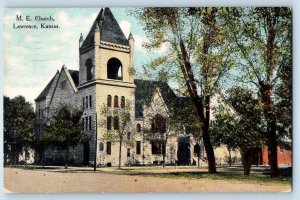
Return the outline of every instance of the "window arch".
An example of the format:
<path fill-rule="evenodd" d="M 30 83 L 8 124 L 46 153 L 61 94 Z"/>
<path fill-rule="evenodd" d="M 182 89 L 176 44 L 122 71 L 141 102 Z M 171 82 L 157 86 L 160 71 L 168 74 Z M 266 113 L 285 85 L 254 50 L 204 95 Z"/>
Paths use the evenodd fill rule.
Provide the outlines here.
<path fill-rule="evenodd" d="M 103 142 L 100 142 L 99 145 L 99 151 L 103 151 L 104 149 L 104 147 Z"/>
<path fill-rule="evenodd" d="M 86 69 L 86 80 L 89 81 L 93 79 L 93 71 L 92 73 L 93 65 L 92 60 L 89 58 L 88 58 L 85 63 Z"/>
<path fill-rule="evenodd" d="M 114 96 L 114 107 L 119 107 L 118 102 L 118 96 Z"/>
<path fill-rule="evenodd" d="M 142 124 L 138 123 L 136 128 L 137 130 L 137 132 L 141 132 L 141 125 Z"/>
<path fill-rule="evenodd" d="M 112 58 L 108 60 L 107 67 L 107 78 L 110 79 L 123 80 L 122 64 L 119 59 L 115 58 Z"/>
<path fill-rule="evenodd" d="M 107 98 L 107 107 L 111 107 L 111 103 L 112 99 L 111 95 L 108 95 Z"/>
<path fill-rule="evenodd" d="M 125 97 L 123 95 L 121 98 L 121 108 L 125 108 Z"/>

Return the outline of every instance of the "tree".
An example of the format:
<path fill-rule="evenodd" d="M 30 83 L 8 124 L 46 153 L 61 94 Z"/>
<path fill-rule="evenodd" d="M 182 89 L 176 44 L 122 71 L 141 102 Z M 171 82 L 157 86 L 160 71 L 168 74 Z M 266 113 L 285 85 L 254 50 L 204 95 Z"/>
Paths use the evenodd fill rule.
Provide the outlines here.
<path fill-rule="evenodd" d="M 70 147 L 74 147 L 80 143 L 86 141 L 88 138 L 86 133 L 82 131 L 81 117 L 83 112 L 79 110 L 70 107 L 66 105 L 61 105 L 55 113 L 51 119 L 49 124 L 45 128 L 45 136 L 44 136 L 49 143 L 50 146 L 56 148 L 61 149 L 65 151 L 65 167 L 68 168 L 68 156 Z"/>
<path fill-rule="evenodd" d="M 11 99 L 4 95 L 4 165 L 9 163 L 14 165 L 18 163 L 19 159 L 19 155 L 24 149 L 29 147 L 30 141 L 32 137 L 34 129 L 36 123 L 35 118 L 35 114 L 31 105 L 23 96 L 18 96 Z"/>
<path fill-rule="evenodd" d="M 235 53 L 238 66 L 238 73 L 235 73 L 240 83 L 244 83 L 245 87 L 251 88 L 257 91 L 267 125 L 267 130 L 266 134 L 268 147 L 270 152 L 270 157 L 271 176 L 274 177 L 278 176 L 277 144 L 278 144 L 277 137 L 278 138 L 277 132 L 279 119 L 276 115 L 276 105 L 283 96 L 275 92 L 284 81 L 291 82 L 292 28 L 291 9 L 282 7 L 269 7 L 267 8 L 246 8 L 232 9 L 227 17 L 228 27 L 232 30 L 231 35 L 235 42 L 237 48 Z M 284 80 L 281 72 L 287 72 L 288 78 Z M 287 107 L 291 107 L 291 100 L 287 101 Z"/>
<path fill-rule="evenodd" d="M 208 160 L 209 173 L 216 173 L 215 158 L 213 148 L 210 139 L 209 127 L 210 125 L 210 99 L 220 82 L 225 73 L 232 65 L 229 52 L 230 46 L 228 41 L 225 27 L 226 21 L 221 18 L 222 9 L 216 8 L 144 8 L 133 11 L 143 25 L 149 40 L 145 45 L 149 50 L 158 49 L 163 44 L 168 47 L 168 52 L 154 60 L 148 65 L 152 69 L 160 69 L 159 77 L 168 78 L 174 77 L 180 88 L 185 88 L 182 92 L 190 98 L 196 111 L 195 113 L 202 131 L 204 144 Z"/>
<path fill-rule="evenodd" d="M 143 130 L 144 138 L 152 143 L 152 151 L 154 150 L 158 154 L 162 154 L 163 160 L 162 164 L 164 169 L 165 167 L 166 153 L 166 149 L 168 141 L 172 138 L 177 138 L 179 129 L 179 122 L 176 115 L 175 116 L 175 111 L 176 99 L 169 98 L 168 105 L 164 105 L 164 101 L 160 101 L 159 99 L 152 98 L 151 104 L 150 104 L 145 112 L 146 114 L 145 118 L 148 119 L 145 123 L 146 123 Z M 165 111 L 165 112 L 161 109 L 166 107 L 165 106 L 169 107 Z M 170 148 L 170 153 L 172 153 L 172 148 Z"/>
<path fill-rule="evenodd" d="M 259 101 L 253 97 L 252 92 L 246 90 L 242 88 L 234 88 L 228 91 L 228 96 L 226 99 L 226 105 L 219 105 L 215 118 L 212 124 L 212 128 L 213 140 L 216 145 L 223 144 L 227 145 L 229 149 L 238 147 L 240 150 L 242 158 L 242 162 L 244 170 L 244 175 L 250 175 L 250 170 L 253 158 L 257 152 L 257 149 L 261 146 L 264 139 L 265 128 L 263 119 L 262 118 L 262 111 L 259 105 Z"/>
<path fill-rule="evenodd" d="M 45 134 L 40 134 L 36 133 L 36 135 L 35 133 L 31 139 L 30 143 L 30 147 L 35 150 L 35 164 L 37 161 L 37 157 L 36 157 L 39 152 L 41 156 L 41 161 L 40 159 L 44 169 L 45 163 L 45 151 L 49 146 L 51 141 L 50 138 L 46 137 L 49 135 Z"/>
<path fill-rule="evenodd" d="M 130 143 L 131 139 L 131 134 L 132 126 L 131 122 L 132 102 L 131 102 L 127 100 L 125 104 L 124 108 L 113 108 L 109 107 L 104 104 L 101 109 L 101 115 L 104 117 L 101 123 L 102 124 L 107 127 L 107 131 L 104 135 L 105 140 L 118 141 L 119 143 L 119 169 L 121 169 L 122 150 L 122 146 L 125 140 L 129 143 Z M 129 137 L 126 137 L 129 132 Z M 113 131 L 112 128 L 112 123 L 113 125 Z"/>

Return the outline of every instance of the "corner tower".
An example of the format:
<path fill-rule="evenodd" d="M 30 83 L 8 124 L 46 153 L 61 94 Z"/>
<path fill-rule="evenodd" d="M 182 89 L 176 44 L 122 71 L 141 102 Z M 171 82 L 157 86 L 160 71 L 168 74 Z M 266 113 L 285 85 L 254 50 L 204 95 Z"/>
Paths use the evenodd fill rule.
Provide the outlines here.
<path fill-rule="evenodd" d="M 124 108 L 125 102 L 131 104 L 131 119 L 134 119 L 135 101 L 134 66 L 134 40 L 132 34 L 127 38 L 125 36 L 109 8 L 102 8 L 94 22 L 86 38 L 80 37 L 79 42 L 79 57 L 80 62 L 78 91 L 79 89 L 79 96 L 82 100 L 82 104 L 84 108 L 85 128 L 93 137 L 97 134 L 97 143 L 95 143 L 95 137 L 89 142 L 89 160 L 93 161 L 96 151 L 97 165 L 117 165 L 118 159 L 114 158 L 117 154 L 119 146 L 111 141 L 104 140 L 104 135 L 111 123 L 108 118 L 115 117 L 114 120 L 118 119 L 114 116 L 101 116 L 101 111 L 104 105 L 113 109 L 120 109 Z M 113 126 L 108 130 L 115 131 L 118 127 Z M 127 149 L 124 145 L 122 152 L 125 153 Z"/>

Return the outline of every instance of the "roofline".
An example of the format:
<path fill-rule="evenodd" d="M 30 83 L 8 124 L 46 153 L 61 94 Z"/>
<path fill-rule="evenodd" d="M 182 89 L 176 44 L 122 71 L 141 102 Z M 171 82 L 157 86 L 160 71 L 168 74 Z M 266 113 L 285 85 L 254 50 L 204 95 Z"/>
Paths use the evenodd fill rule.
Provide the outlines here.
<path fill-rule="evenodd" d="M 59 73 L 58 69 L 57 71 L 50 81 L 48 83 L 44 88 L 40 94 L 39 94 L 37 98 L 34 99 L 35 102 L 41 101 L 46 99 L 46 97 L 42 97 L 38 98 L 41 94 L 46 88 L 51 81 L 53 80 L 54 81 L 57 74 L 59 74 Z"/>
<path fill-rule="evenodd" d="M 52 95 L 49 103 L 49 107 L 51 103 L 52 103 L 53 97 L 55 93 L 57 86 L 63 70 L 66 71 L 63 69 L 68 69 L 63 65 L 60 71 L 59 76 L 56 83 L 53 94 Z M 72 85 L 71 80 L 70 82 L 70 77 L 68 76 L 66 72 L 65 72 L 67 76 L 69 81 L 71 84 Z M 72 87 L 75 93 L 79 90 L 77 90 L 75 91 L 73 87 L 73 85 Z M 73 84 L 74 84 L 73 80 L 71 77 Z"/>

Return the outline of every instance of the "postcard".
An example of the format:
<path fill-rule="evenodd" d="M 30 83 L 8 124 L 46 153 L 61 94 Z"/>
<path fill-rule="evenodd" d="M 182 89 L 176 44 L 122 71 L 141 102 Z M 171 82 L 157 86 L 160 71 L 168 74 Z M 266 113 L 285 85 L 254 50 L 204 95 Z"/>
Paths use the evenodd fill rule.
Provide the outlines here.
<path fill-rule="evenodd" d="M 182 192 L 291 192 L 292 186 L 292 9 L 287 7 L 148 7 L 133 8 L 102 7 L 98 8 L 4 8 L 4 22 L 4 110 L 4 193 L 108 193 L 131 192 L 141 193 Z"/>

